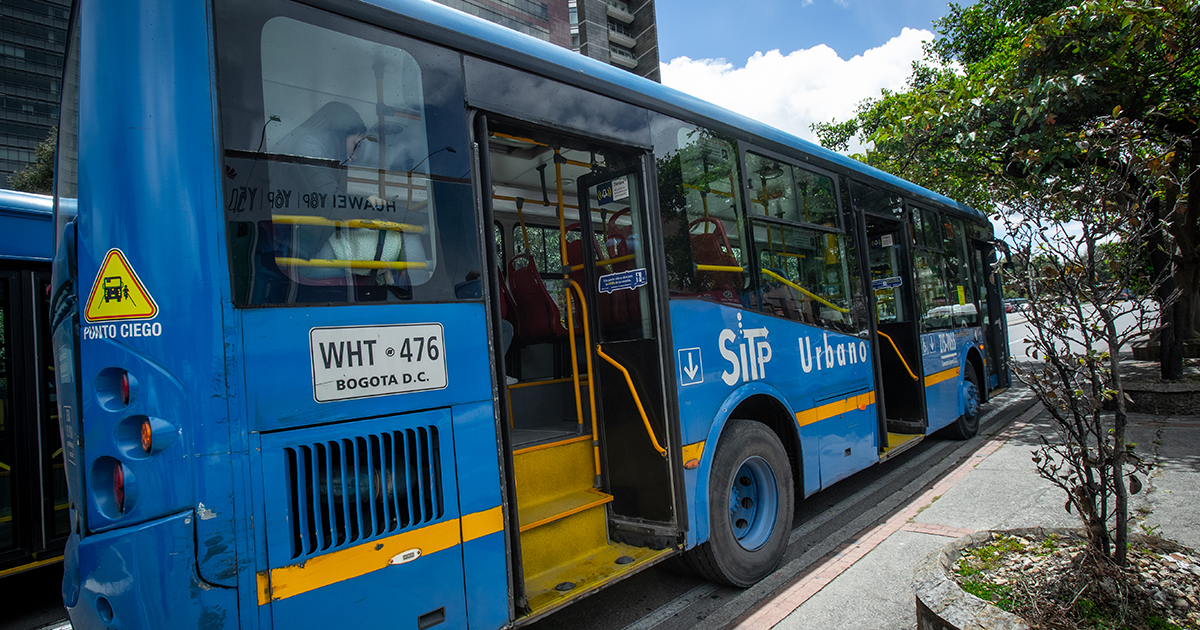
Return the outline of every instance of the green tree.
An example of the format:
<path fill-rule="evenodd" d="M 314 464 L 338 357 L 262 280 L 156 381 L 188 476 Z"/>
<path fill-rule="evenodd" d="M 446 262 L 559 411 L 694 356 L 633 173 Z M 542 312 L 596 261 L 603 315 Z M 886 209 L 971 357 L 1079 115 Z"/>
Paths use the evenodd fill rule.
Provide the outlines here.
<path fill-rule="evenodd" d="M 22 171 L 10 175 L 8 182 L 11 189 L 30 193 L 49 194 L 53 193 L 53 183 L 57 129 L 52 127 L 48 135 L 35 149 L 35 161 L 26 166 Z"/>
<path fill-rule="evenodd" d="M 1094 124 L 1108 115 L 1136 123 L 1137 132 L 1173 171 L 1172 176 L 1146 179 L 1133 172 L 1128 186 L 1153 192 L 1141 208 L 1143 220 L 1163 227 L 1146 233 L 1149 258 L 1159 271 L 1170 270 L 1171 281 L 1160 287 L 1163 345 L 1163 375 L 1169 379 L 1182 377 L 1182 342 L 1200 339 L 1200 114 L 1200 4 L 1192 0 L 1092 0 L 1076 5 L 1046 0 L 984 0 L 968 8 L 952 6 L 950 14 L 938 23 L 940 37 L 928 46 L 926 62 L 915 67 L 906 89 L 862 103 L 853 120 L 814 126 L 823 144 L 836 147 L 855 137 L 870 147 L 860 159 L 992 213 L 1012 206 L 1022 194 L 1059 174 L 1086 167 L 1125 173 L 1127 156 L 1115 154 L 1096 164 L 1088 158 Z"/>
<path fill-rule="evenodd" d="M 940 37 L 929 45 L 903 91 L 885 93 L 860 105 L 853 120 L 814 126 L 823 145 L 845 148 L 855 137 L 868 148 L 857 158 L 988 211 L 1007 223 L 1021 274 L 1013 278 L 1030 298 L 1033 360 L 1017 371 L 1055 418 L 1061 438 L 1039 452 L 1039 471 L 1069 494 L 1068 505 L 1088 528 L 1093 567 L 1124 562 L 1128 521 L 1127 494 L 1141 485 L 1130 477 L 1139 467 L 1124 441 L 1125 403 L 1116 350 L 1140 329 L 1118 330 L 1114 325 L 1123 308 L 1138 311 L 1142 302 L 1121 300 L 1128 288 L 1152 291 L 1160 301 L 1164 375 L 1178 378 L 1182 371 L 1182 340 L 1196 337 L 1200 281 L 1200 4 L 1194 0 L 1090 0 L 1077 4 L 1048 0 L 983 0 L 967 8 L 952 5 L 950 14 L 937 24 Z M 1111 256 L 1121 248 L 1141 250 L 1142 256 Z M 1116 406 L 1115 417 L 1099 413 L 1107 400 Z"/>

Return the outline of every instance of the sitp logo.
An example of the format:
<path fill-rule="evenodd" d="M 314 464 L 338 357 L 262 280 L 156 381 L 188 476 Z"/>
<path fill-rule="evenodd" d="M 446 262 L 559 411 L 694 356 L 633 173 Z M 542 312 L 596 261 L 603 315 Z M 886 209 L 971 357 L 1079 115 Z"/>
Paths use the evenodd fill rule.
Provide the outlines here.
<path fill-rule="evenodd" d="M 765 378 L 765 364 L 771 361 L 773 353 L 770 343 L 766 339 L 769 333 L 767 327 L 748 329 L 742 329 L 742 314 L 738 313 L 738 328 L 736 332 L 729 329 L 722 330 L 719 336 L 719 349 L 722 356 L 731 366 L 720 375 L 728 386 L 734 386 L 739 380 L 746 382 Z"/>

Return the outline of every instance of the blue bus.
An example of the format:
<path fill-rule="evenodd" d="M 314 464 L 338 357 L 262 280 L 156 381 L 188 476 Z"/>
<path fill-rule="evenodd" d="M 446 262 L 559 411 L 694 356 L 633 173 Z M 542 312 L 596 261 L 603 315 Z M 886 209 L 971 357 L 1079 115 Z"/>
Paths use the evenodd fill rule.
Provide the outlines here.
<path fill-rule="evenodd" d="M 501 628 L 526 624 L 675 555 L 705 578 L 736 586 L 751 585 L 775 569 L 787 544 L 795 502 L 941 431 L 963 439 L 977 431 L 980 404 L 1009 381 L 992 231 L 986 217 L 971 208 L 776 130 L 596 61 L 424 0 L 78 0 L 71 30 L 57 158 L 57 235 L 51 311 L 70 512 L 63 595 L 75 628 L 245 627 L 290 628 L 374 624 L 408 627 Z"/>
<path fill-rule="evenodd" d="M 51 261 L 53 253 L 53 199 L 47 196 L 0 189 L 0 322 L 0 579 L 60 561 L 68 532 L 67 489 L 59 434 L 48 314 Z"/>

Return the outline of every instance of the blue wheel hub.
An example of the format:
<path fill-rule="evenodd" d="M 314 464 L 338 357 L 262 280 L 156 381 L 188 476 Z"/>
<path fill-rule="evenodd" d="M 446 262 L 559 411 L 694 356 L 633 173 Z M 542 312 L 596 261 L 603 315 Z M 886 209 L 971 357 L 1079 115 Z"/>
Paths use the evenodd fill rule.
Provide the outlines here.
<path fill-rule="evenodd" d="M 969 418 L 973 418 L 978 415 L 980 407 L 978 389 L 975 383 L 969 380 L 964 381 L 963 393 L 965 397 L 965 415 Z"/>
<path fill-rule="evenodd" d="M 730 523 L 735 538 L 744 549 L 752 551 L 762 547 L 770 538 L 774 528 L 779 507 L 777 482 L 771 468 L 762 457 L 752 456 L 743 461 L 733 479 L 730 495 Z"/>

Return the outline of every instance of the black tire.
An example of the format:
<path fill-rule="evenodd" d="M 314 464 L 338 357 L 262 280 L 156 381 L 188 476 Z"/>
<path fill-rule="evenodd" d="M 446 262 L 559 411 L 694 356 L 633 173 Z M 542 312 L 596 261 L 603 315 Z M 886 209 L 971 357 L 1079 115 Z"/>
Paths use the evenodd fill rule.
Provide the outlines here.
<path fill-rule="evenodd" d="M 954 423 L 947 427 L 946 432 L 949 437 L 960 440 L 966 440 L 975 436 L 978 432 L 980 416 L 981 392 L 978 383 L 978 378 L 973 367 L 968 366 L 965 371 L 964 378 L 964 383 L 967 387 L 968 394 L 974 391 L 974 400 L 967 400 L 966 412 L 961 416 Z"/>
<path fill-rule="evenodd" d="M 794 491 L 791 468 L 787 454 L 775 433 L 761 423 L 747 420 L 732 420 L 720 439 L 709 478 L 709 540 L 686 553 L 683 559 L 694 572 L 708 580 L 737 587 L 747 587 L 767 576 L 777 567 L 786 549 L 791 529 L 794 506 Z M 736 483 L 739 488 L 753 488 L 755 492 L 739 499 L 736 510 L 730 503 Z M 743 512 L 752 508 L 753 516 Z M 767 490 L 773 484 L 773 493 Z M 758 493 L 759 485 L 765 489 Z"/>

